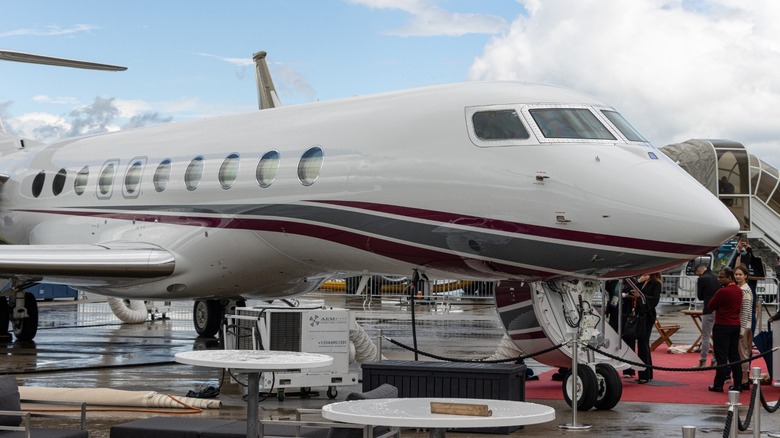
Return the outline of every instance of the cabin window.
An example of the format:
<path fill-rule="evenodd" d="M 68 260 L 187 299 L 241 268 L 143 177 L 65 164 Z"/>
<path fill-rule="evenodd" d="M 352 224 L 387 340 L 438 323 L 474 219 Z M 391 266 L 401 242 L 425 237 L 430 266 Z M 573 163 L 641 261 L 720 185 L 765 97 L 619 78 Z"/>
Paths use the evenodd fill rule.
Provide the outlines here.
<path fill-rule="evenodd" d="M 124 183 L 125 191 L 125 195 L 132 197 L 138 195 L 138 188 L 140 184 L 141 179 L 143 170 L 143 162 L 139 160 L 132 163 L 129 167 L 125 175 Z"/>
<path fill-rule="evenodd" d="M 234 153 L 228 156 L 223 162 L 219 170 L 219 174 L 218 175 L 220 184 L 223 189 L 229 189 L 234 183 L 237 178 L 240 164 L 239 155 Z"/>
<path fill-rule="evenodd" d="M 35 198 L 39 197 L 41 193 L 44 186 L 45 178 L 45 171 L 41 171 L 33 178 L 32 189 L 32 194 Z"/>
<path fill-rule="evenodd" d="M 302 156 L 298 166 L 298 178 L 305 187 L 311 185 L 319 178 L 322 168 L 324 155 L 322 149 L 318 146 L 314 146 L 305 152 Z"/>
<path fill-rule="evenodd" d="M 510 109 L 506 110 L 482 111 L 473 113 L 472 120 L 475 132 L 478 138 L 482 140 L 499 140 L 528 139 L 530 136 L 517 114 L 515 110 Z"/>
<path fill-rule="evenodd" d="M 203 174 L 204 168 L 204 157 L 198 156 L 191 161 L 186 170 L 185 175 L 185 183 L 187 190 L 194 191 L 198 186 Z"/>
<path fill-rule="evenodd" d="M 89 173 L 89 167 L 85 166 L 78 172 L 74 181 L 74 192 L 78 195 L 82 195 L 84 192 L 88 181 Z"/>
<path fill-rule="evenodd" d="M 65 185 L 67 174 L 66 169 L 60 169 L 54 177 L 52 185 L 52 191 L 55 196 L 58 196 L 63 190 Z"/>
<path fill-rule="evenodd" d="M 569 139 L 600 140 L 617 140 L 614 136 L 596 117 L 589 109 L 583 108 L 537 108 L 528 110 L 544 136 L 544 137 L 558 139 L 562 138 Z"/>
<path fill-rule="evenodd" d="M 165 190 L 168 184 L 170 179 L 171 169 L 171 159 L 166 159 L 160 163 L 155 171 L 153 179 L 153 183 L 156 191 L 161 192 Z"/>
<path fill-rule="evenodd" d="M 277 176 L 280 162 L 280 153 L 276 150 L 265 153 L 259 162 L 256 171 L 256 179 L 261 188 L 265 188 L 269 187 L 273 183 Z"/>
<path fill-rule="evenodd" d="M 639 132 L 624 119 L 622 115 L 615 111 L 607 110 L 602 110 L 602 112 L 607 119 L 613 124 L 628 141 L 637 142 L 649 142 Z"/>
<path fill-rule="evenodd" d="M 111 163 L 106 164 L 101 172 L 98 182 L 98 188 L 100 195 L 106 196 L 110 196 L 112 189 L 116 166 L 112 161 Z"/>

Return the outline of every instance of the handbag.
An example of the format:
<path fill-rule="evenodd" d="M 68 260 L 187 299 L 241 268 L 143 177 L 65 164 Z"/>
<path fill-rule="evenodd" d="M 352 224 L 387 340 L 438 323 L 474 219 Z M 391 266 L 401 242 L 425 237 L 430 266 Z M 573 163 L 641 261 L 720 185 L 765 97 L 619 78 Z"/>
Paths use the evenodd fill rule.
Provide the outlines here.
<path fill-rule="evenodd" d="M 641 338 L 644 332 L 644 317 L 632 312 L 625 321 L 622 333 L 624 337 L 636 339 Z"/>
<path fill-rule="evenodd" d="M 632 311 L 628 316 L 623 325 L 622 336 L 631 339 L 639 339 L 643 337 L 645 329 L 644 321 L 645 317 L 643 313 L 638 311 L 637 301 L 640 301 L 642 306 L 646 303 L 644 295 L 631 279 L 627 279 L 628 282 L 631 288 L 638 295 L 633 297 Z"/>

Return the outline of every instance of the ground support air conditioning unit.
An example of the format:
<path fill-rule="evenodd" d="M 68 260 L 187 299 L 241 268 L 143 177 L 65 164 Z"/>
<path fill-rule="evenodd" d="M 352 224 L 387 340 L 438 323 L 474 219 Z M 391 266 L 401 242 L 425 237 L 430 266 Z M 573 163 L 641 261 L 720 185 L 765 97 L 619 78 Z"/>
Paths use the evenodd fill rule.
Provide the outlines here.
<path fill-rule="evenodd" d="M 327 396 L 332 399 L 338 395 L 337 386 L 352 385 L 358 384 L 358 373 L 349 371 L 350 362 L 354 354 L 349 337 L 350 328 L 355 324 L 349 310 L 318 307 L 279 307 L 271 305 L 255 307 L 240 307 L 235 309 L 235 315 L 227 315 L 228 324 L 225 331 L 225 349 L 251 349 L 304 352 L 325 354 L 334 357 L 332 366 L 299 371 L 273 372 L 263 372 L 260 381 L 260 390 L 267 392 L 276 392 L 279 401 L 284 400 L 286 388 L 298 388 L 303 396 L 307 396 L 314 387 L 327 387 Z"/>

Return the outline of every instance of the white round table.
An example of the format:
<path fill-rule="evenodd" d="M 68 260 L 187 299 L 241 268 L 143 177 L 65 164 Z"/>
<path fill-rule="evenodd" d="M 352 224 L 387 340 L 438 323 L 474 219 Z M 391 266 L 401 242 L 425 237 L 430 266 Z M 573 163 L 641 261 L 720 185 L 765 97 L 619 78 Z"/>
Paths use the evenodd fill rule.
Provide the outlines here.
<path fill-rule="evenodd" d="M 232 368 L 248 375 L 247 404 L 247 437 L 257 438 L 259 431 L 258 421 L 259 387 L 260 373 L 266 371 L 297 370 L 329 366 L 333 363 L 333 357 L 322 354 L 299 352 L 264 350 L 198 350 L 194 351 L 175 353 L 175 362 L 192 365 L 216 368 Z"/>
<path fill-rule="evenodd" d="M 554 408 L 533 403 L 503 400 L 447 398 L 396 398 L 390 399 L 357 400 L 334 403 L 322 407 L 322 416 L 327 419 L 354 424 L 408 428 L 431 428 L 431 437 L 443 437 L 447 428 L 458 428 L 463 427 L 476 428 L 536 424 L 553 420 L 555 416 Z M 487 405 L 492 412 L 492 416 L 477 416 L 438 414 L 431 414 L 430 402 L 477 404 Z"/>

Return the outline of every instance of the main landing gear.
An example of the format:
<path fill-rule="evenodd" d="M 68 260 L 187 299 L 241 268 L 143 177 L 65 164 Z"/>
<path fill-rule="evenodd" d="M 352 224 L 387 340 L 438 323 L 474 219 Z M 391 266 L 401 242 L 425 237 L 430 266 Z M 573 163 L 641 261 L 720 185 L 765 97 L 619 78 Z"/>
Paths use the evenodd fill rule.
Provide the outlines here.
<path fill-rule="evenodd" d="M 193 321 L 194 327 L 198 335 L 202 337 L 213 337 L 219 332 L 227 309 L 232 312 L 237 307 L 246 307 L 246 301 L 242 299 L 236 300 L 199 300 L 195 301 L 193 311 Z"/>
<path fill-rule="evenodd" d="M 23 342 L 32 341 L 37 334 L 38 324 L 38 310 L 37 301 L 35 297 L 32 293 L 26 292 L 25 288 L 32 286 L 35 282 L 29 282 L 21 284 L 14 282 L 10 290 L 2 296 L 0 296 L 0 341 L 10 341 L 11 337 L 9 331 L 9 322 L 15 339 Z"/>

